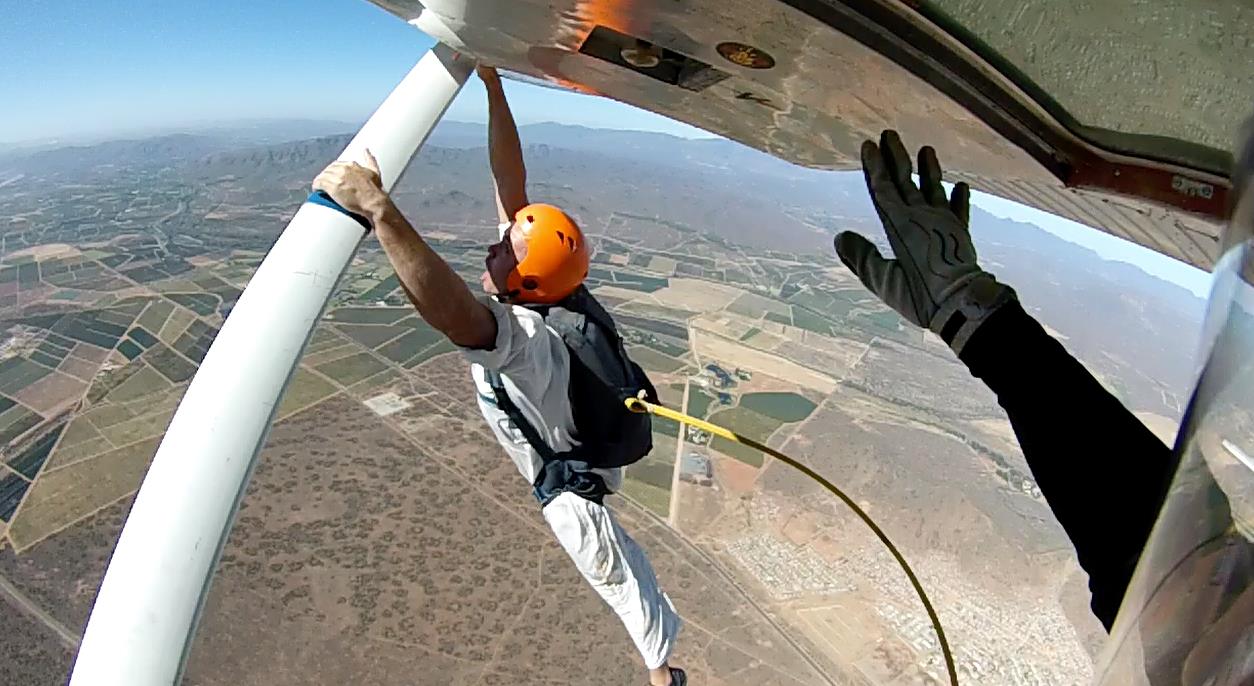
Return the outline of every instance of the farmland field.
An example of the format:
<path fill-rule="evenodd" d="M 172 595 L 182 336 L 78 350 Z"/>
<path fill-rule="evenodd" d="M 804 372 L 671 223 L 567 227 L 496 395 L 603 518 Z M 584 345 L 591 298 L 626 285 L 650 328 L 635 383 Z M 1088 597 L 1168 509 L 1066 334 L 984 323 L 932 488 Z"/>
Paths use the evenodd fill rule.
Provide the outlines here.
<path fill-rule="evenodd" d="M 91 459 L 78 462 L 68 467 L 44 473 L 31 490 L 9 529 L 10 538 L 18 550 L 32 544 L 131 492 L 140 481 L 159 442 L 159 436 L 113 450 Z"/>
<path fill-rule="evenodd" d="M 667 463 L 650 458 L 646 459 L 629 466 L 626 472 L 627 477 L 638 480 L 664 490 L 670 491 L 673 472 L 673 463 Z"/>
<path fill-rule="evenodd" d="M 741 397 L 740 406 L 767 417 L 773 418 L 785 423 L 797 422 L 809 416 L 816 406 L 813 402 L 795 393 L 779 392 L 761 392 L 745 394 Z"/>
<path fill-rule="evenodd" d="M 334 310 L 326 315 L 327 320 L 337 323 L 360 324 L 391 324 L 413 313 L 413 309 L 409 307 L 364 307 L 358 308 L 348 307 Z"/>
<path fill-rule="evenodd" d="M 371 353 L 361 352 L 356 354 L 342 358 L 317 366 L 316 369 L 342 385 L 347 386 L 367 378 L 383 370 L 387 366 L 375 358 Z"/>
<path fill-rule="evenodd" d="M 366 347 L 373 349 L 410 331 L 409 327 L 390 325 L 375 325 L 341 324 L 335 327 L 355 341 Z"/>
<path fill-rule="evenodd" d="M 337 391 L 333 385 L 317 374 L 299 366 L 288 385 L 276 414 L 276 420 L 306 407 L 327 397 Z"/>
<path fill-rule="evenodd" d="M 637 345 L 629 346 L 628 353 L 630 358 L 639 364 L 647 371 L 666 373 L 673 372 L 684 366 L 684 362 L 668 356 L 650 348 Z"/>
<path fill-rule="evenodd" d="M 711 422 L 728 428 L 746 437 L 764 443 L 773 431 L 780 426 L 781 422 L 743 407 L 734 407 L 715 412 L 710 418 Z M 712 448 L 752 466 L 760 467 L 765 459 L 761 452 L 748 446 L 716 436 L 711 442 Z"/>
<path fill-rule="evenodd" d="M 179 304 L 191 310 L 197 314 L 203 316 L 212 315 L 216 310 L 219 303 L 219 298 L 210 293 L 170 293 L 167 297 Z"/>
<path fill-rule="evenodd" d="M 412 368 L 439 355 L 457 350 L 456 346 L 447 339 L 441 335 L 438 341 L 434 344 L 424 349 L 416 355 L 412 357 L 402 365 L 407 368 Z"/>
<path fill-rule="evenodd" d="M 709 408 L 714 403 L 715 398 L 698 388 L 694 387 L 689 390 L 689 399 L 686 413 L 694 417 L 704 419 Z"/>
<path fill-rule="evenodd" d="M 667 491 L 635 479 L 624 479 L 622 487 L 622 494 L 639 503 L 655 514 L 661 517 L 666 517 L 669 511 L 669 505 L 671 494 Z"/>

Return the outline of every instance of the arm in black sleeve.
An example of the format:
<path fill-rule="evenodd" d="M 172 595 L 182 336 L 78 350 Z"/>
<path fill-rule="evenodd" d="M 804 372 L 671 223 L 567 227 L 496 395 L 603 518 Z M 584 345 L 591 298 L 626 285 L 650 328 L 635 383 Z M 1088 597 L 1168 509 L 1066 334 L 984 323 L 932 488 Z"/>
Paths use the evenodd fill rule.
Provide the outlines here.
<path fill-rule="evenodd" d="M 1090 575 L 1091 609 L 1109 631 L 1136 564 L 1158 514 L 1175 464 L 1170 450 L 1107 390 L 1015 301 L 998 309 L 971 337 L 959 356 L 973 374 L 987 384 L 1007 413 L 1033 475 L 1048 504 L 1075 547 L 1080 565 Z"/>

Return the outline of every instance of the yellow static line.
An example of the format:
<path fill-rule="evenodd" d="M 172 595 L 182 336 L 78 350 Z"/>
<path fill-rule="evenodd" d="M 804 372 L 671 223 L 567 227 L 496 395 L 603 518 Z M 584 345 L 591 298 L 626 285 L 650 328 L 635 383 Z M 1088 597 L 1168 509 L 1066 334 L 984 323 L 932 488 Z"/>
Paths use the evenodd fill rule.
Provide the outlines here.
<path fill-rule="evenodd" d="M 913 570 L 895 545 L 873 519 L 844 492 L 804 464 L 778 451 L 750 438 L 742 436 L 726 428 L 638 398 L 626 398 L 625 403 L 630 412 L 647 413 L 667 418 L 684 424 L 688 424 L 725 439 L 745 445 L 771 456 L 797 470 L 826 489 L 841 500 L 867 525 L 893 556 L 908 578 L 925 609 L 936 633 L 947 669 L 951 686 L 959 686 L 955 663 L 943 628 L 931 602 Z"/>

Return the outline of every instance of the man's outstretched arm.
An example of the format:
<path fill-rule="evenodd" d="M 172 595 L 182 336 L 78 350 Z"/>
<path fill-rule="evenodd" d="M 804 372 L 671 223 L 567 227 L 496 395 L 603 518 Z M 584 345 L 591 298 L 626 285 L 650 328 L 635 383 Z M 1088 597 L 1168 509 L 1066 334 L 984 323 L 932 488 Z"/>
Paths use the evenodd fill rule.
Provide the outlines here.
<path fill-rule="evenodd" d="M 443 333 L 456 345 L 468 348 L 487 348 L 493 346 L 497 332 L 496 320 L 488 308 L 473 295 L 464 281 L 421 237 L 405 218 L 382 188 L 377 164 L 368 150 L 366 166 L 347 162 L 334 162 L 315 179 L 312 187 L 326 192 L 345 209 L 368 218 L 409 299 L 426 322 Z"/>
<path fill-rule="evenodd" d="M 1110 393 L 1015 301 L 996 310 L 971 336 L 959 356 L 974 376 L 982 380 L 996 395 L 999 404 L 1005 410 L 1037 485 L 1076 550 L 1078 561 L 1089 577 L 1092 611 L 1109 631 L 1162 504 L 1176 464 L 1169 449 Z"/>
<path fill-rule="evenodd" d="M 488 136 L 490 163 L 495 185 L 499 218 L 502 223 L 511 222 L 515 214 L 529 203 L 526 193 L 526 173 L 518 131 L 507 101 L 499 75 L 493 67 L 479 66 L 477 72 L 487 91 L 489 122 Z"/>
<path fill-rule="evenodd" d="M 1174 467 L 1172 453 L 1019 305 L 1014 291 L 980 268 L 969 230 L 969 189 L 960 182 L 948 198 L 941 183 L 941 170 L 934 151 L 926 146 L 918 154 L 919 186 L 911 178 L 911 160 L 896 132 L 885 131 L 878 146 L 868 141 L 863 147 L 862 158 L 867 185 L 895 256 L 886 260 L 866 238 L 850 232 L 838 234 L 835 247 L 840 258 L 872 292 L 908 320 L 938 334 L 978 378 L 989 386 L 1006 412 L 1030 468 L 1050 508 L 1074 545 L 1080 565 L 1089 574 L 1093 612 L 1109 630 L 1160 507 Z"/>

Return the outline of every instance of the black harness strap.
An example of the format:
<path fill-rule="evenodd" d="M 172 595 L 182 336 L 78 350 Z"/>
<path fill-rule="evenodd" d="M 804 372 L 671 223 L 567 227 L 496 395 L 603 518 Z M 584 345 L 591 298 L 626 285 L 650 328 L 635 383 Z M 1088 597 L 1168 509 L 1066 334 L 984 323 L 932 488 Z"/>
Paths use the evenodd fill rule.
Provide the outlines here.
<path fill-rule="evenodd" d="M 486 376 L 495 396 L 497 406 L 504 412 L 530 445 L 541 457 L 543 464 L 533 483 L 533 494 L 543 507 L 562 492 L 571 492 L 589 501 L 602 505 L 604 496 L 610 492 L 601 476 L 593 472 L 586 462 L 558 458 L 549 445 L 540 435 L 509 396 L 499 373 L 485 369 Z"/>

